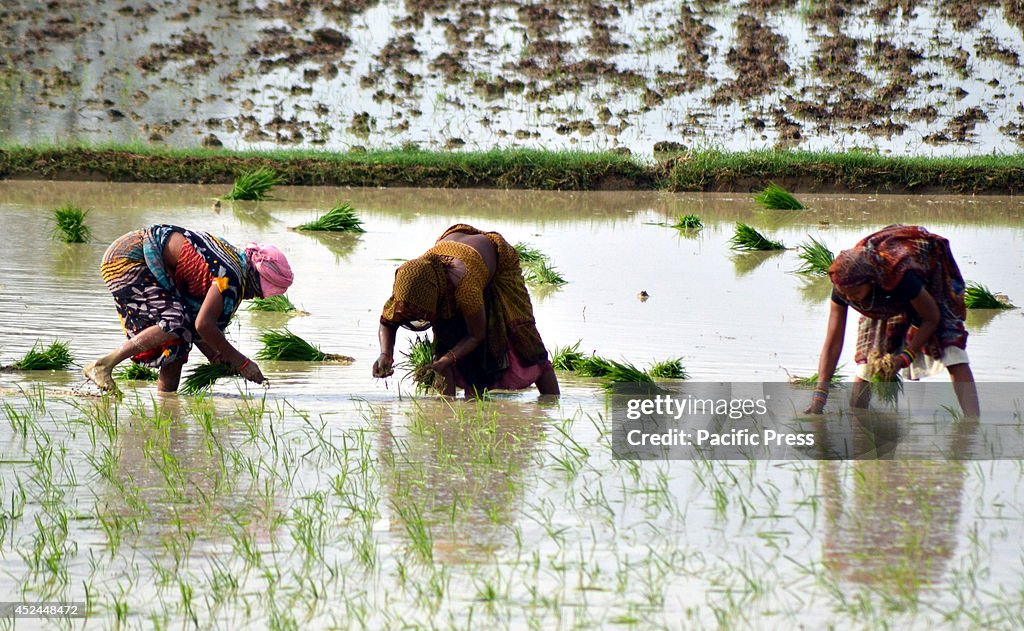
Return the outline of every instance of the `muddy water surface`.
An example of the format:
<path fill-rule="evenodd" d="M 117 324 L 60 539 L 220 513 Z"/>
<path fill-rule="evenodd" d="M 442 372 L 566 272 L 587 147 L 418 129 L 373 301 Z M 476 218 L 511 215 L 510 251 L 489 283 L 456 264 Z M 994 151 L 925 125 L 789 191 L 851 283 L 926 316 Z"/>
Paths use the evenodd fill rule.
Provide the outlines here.
<path fill-rule="evenodd" d="M 0 428 L 4 506 L 4 589 L 31 597 L 89 601 L 95 618 L 142 628 L 152 619 L 226 628 L 239 624 L 339 626 L 418 624 L 473 628 L 482 618 L 511 628 L 627 625 L 675 628 L 713 623 L 758 627 L 841 621 L 869 627 L 885 621 L 923 628 L 945 623 L 1008 627 L 1020 620 L 1022 511 L 1018 462 L 668 462 L 635 464 L 610 459 L 606 398 L 597 381 L 560 374 L 564 396 L 557 402 L 539 400 L 535 392 L 501 395 L 487 404 L 410 399 L 407 383 L 371 379 L 378 315 L 397 264 L 424 251 L 444 228 L 460 220 L 539 247 L 570 283 L 559 289 L 533 292 L 538 325 L 548 346 L 572 345 L 639 364 L 680 356 L 692 379 L 706 381 L 780 381 L 814 372 L 828 308 L 828 286 L 796 276 L 796 252 L 742 255 L 727 249 L 735 221 L 744 221 L 793 247 L 813 235 L 837 251 L 889 222 L 919 223 L 949 238 L 964 275 L 1024 303 L 1021 202 L 1013 198 L 804 197 L 810 212 L 762 212 L 745 196 L 289 188 L 276 190 L 274 202 L 211 205 L 220 187 L 7 182 L 0 184 L 0 222 L 8 243 L 0 251 L 0 364 L 11 364 L 38 340 L 67 339 L 80 364 L 122 341 L 113 303 L 97 272 L 105 246 L 123 233 L 152 223 L 171 222 L 220 234 L 239 246 L 250 240 L 277 242 L 289 255 L 297 280 L 288 295 L 308 317 L 239 312 L 228 333 L 243 352 L 256 354 L 260 330 L 285 326 L 329 352 L 355 356 L 352 366 L 262 362 L 270 390 L 219 383 L 212 398 L 155 397 L 151 384 L 129 389 L 122 403 L 65 394 L 81 382 L 77 373 L 1 373 L 6 422 Z M 969 351 L 978 380 L 1018 382 L 1024 316 L 1016 311 L 971 314 Z M 362 235 L 312 235 L 288 231 L 338 202 L 354 205 L 368 230 Z M 87 208 L 93 243 L 66 246 L 50 239 L 51 208 L 66 201 Z M 694 237 L 657 224 L 698 213 L 706 228 Z M 268 605 L 257 596 L 270 590 L 291 607 Z M 849 327 L 844 361 L 850 374 L 853 328 Z"/>

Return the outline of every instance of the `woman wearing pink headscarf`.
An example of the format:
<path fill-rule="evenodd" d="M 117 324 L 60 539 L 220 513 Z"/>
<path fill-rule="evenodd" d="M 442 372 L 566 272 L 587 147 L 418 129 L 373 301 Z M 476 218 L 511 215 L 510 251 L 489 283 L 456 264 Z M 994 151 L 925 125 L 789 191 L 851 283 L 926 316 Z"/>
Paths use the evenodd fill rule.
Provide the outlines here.
<path fill-rule="evenodd" d="M 142 365 L 159 368 L 158 391 L 168 392 L 177 390 L 182 368 L 194 342 L 210 361 L 229 364 L 250 382 L 262 383 L 264 378 L 257 364 L 237 350 L 226 338 L 223 332 L 243 299 L 282 295 L 292 283 L 293 276 L 285 255 L 273 245 L 250 243 L 241 251 L 217 236 L 172 225 L 156 225 L 121 236 L 106 250 L 101 267 L 103 279 L 113 295 L 128 341 L 112 352 L 84 367 L 83 375 L 104 390 L 117 390 L 111 374 L 115 366 L 129 358 Z"/>

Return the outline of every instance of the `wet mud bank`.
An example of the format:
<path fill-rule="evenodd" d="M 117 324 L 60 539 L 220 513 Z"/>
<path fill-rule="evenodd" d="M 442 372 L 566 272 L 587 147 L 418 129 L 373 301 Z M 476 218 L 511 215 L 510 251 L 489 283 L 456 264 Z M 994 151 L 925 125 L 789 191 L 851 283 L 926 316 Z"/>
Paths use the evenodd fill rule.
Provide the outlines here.
<path fill-rule="evenodd" d="M 1024 184 L 1024 155 L 927 158 L 890 157 L 860 152 L 834 153 L 795 151 L 722 152 L 716 151 L 661 153 L 649 162 L 613 152 L 562 152 L 531 150 L 498 150 L 483 152 L 374 151 L 334 152 L 183 150 L 135 148 L 14 147 L 0 150 L 0 178 L 177 183 L 230 183 L 238 174 L 264 166 L 272 168 L 290 185 L 571 190 L 640 190 L 750 192 L 773 181 L 795 192 L 845 192 L 911 194 L 1016 194 Z"/>

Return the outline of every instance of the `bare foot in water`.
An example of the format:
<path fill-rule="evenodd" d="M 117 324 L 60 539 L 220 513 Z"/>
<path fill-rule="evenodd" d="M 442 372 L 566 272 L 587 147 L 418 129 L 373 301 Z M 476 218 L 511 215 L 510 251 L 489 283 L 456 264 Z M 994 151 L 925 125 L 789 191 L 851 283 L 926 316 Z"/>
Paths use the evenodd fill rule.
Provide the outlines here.
<path fill-rule="evenodd" d="M 111 391 L 116 393 L 118 389 L 112 377 L 112 371 L 99 366 L 98 362 L 94 361 L 83 368 L 83 374 L 85 378 L 93 382 L 103 391 Z"/>

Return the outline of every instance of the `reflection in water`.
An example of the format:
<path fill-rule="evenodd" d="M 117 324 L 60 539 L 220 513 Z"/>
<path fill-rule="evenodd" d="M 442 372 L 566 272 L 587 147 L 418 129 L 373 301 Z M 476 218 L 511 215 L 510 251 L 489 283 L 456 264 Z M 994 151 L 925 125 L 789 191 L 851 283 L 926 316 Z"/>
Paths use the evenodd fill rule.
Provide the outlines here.
<path fill-rule="evenodd" d="M 915 599 L 923 587 L 939 583 L 956 546 L 957 530 L 966 470 L 963 463 L 951 460 L 892 460 L 899 439 L 895 423 L 872 415 L 861 417 L 849 415 L 849 427 L 854 453 L 861 459 L 849 464 L 845 481 L 841 471 L 848 466 L 838 461 L 819 461 L 822 490 L 825 506 L 824 564 L 839 578 L 854 583 L 891 589 L 898 598 Z M 949 447 L 954 454 L 965 452 L 977 423 L 962 421 Z"/>
<path fill-rule="evenodd" d="M 269 211 L 262 202 L 244 202 L 234 201 L 230 203 L 233 216 L 241 223 L 249 225 L 263 230 L 276 221 Z"/>
<path fill-rule="evenodd" d="M 733 263 L 737 277 L 742 277 L 751 273 L 757 269 L 766 262 L 775 258 L 784 251 L 781 250 L 773 250 L 769 251 L 744 252 L 733 254 L 730 257 Z"/>
<path fill-rule="evenodd" d="M 802 300 L 809 305 L 816 306 L 826 301 L 830 298 L 833 286 L 830 280 L 827 276 L 819 277 L 808 277 L 804 276 L 798 289 Z"/>
<path fill-rule="evenodd" d="M 121 409 L 129 413 L 119 418 L 110 418 L 112 408 L 105 402 L 95 404 L 90 414 L 101 423 L 117 423 L 117 443 L 111 446 L 114 469 L 97 491 L 101 520 L 112 515 L 130 519 L 140 518 L 138 533 L 142 541 L 151 537 L 166 543 L 176 555 L 182 551 L 172 543 L 191 539 L 198 535 L 226 538 L 224 523 L 241 523 L 258 540 L 269 540 L 269 522 L 274 511 L 256 501 L 255 479 L 241 474 L 240 468 L 225 465 L 232 440 L 230 426 L 220 419 L 236 416 L 234 412 L 217 411 L 211 399 L 182 398 L 175 394 L 154 395 L 148 402 L 140 398 Z"/>
<path fill-rule="evenodd" d="M 465 402 L 439 400 L 419 402 L 409 411 L 403 427 L 395 426 L 388 412 L 381 413 L 379 437 L 380 458 L 386 467 L 384 477 L 392 511 L 391 531 L 401 537 L 408 537 L 412 545 L 435 560 L 458 563 L 486 560 L 510 541 L 509 529 L 523 493 L 524 480 L 543 432 L 535 411 L 514 403 L 495 401 Z"/>
<path fill-rule="evenodd" d="M 319 231 L 301 231 L 302 234 L 313 239 L 318 242 L 334 255 L 336 263 L 343 261 L 348 260 L 361 241 L 361 237 L 360 233 L 342 233 Z"/>
<path fill-rule="evenodd" d="M 93 256 L 92 249 L 84 244 L 73 244 L 61 243 L 55 245 L 54 255 L 52 260 L 54 273 L 60 276 L 77 277 L 89 272 L 93 271 Z"/>

